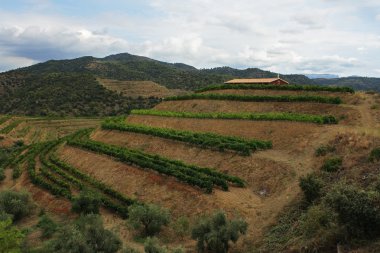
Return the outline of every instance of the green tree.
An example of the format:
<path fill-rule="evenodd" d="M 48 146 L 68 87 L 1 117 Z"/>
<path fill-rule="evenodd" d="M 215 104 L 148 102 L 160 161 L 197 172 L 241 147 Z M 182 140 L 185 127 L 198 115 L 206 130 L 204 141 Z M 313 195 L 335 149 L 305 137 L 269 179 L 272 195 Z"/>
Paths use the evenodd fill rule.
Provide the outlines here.
<path fill-rule="evenodd" d="M 99 207 L 101 203 L 101 201 L 99 195 L 93 192 L 88 190 L 85 190 L 80 192 L 79 196 L 73 198 L 72 203 L 72 211 L 82 214 L 89 214 L 93 213 L 94 214 L 98 214 L 99 212 Z"/>
<path fill-rule="evenodd" d="M 197 240 L 197 248 L 199 252 L 207 252 L 205 251 L 216 253 L 227 253 L 229 249 L 229 241 L 236 243 L 241 235 L 245 234 L 247 230 L 248 226 L 247 222 L 241 219 L 228 220 L 225 213 L 221 211 L 218 211 L 210 217 L 203 217 L 198 220 L 198 222 L 192 231 L 192 238 Z"/>
<path fill-rule="evenodd" d="M 169 223 L 170 219 L 170 214 L 167 209 L 163 209 L 158 206 L 152 204 L 142 205 L 134 204 L 128 208 L 129 216 L 128 223 L 135 229 L 143 229 L 143 234 L 147 236 L 151 236 L 160 232 L 161 228 Z"/>
<path fill-rule="evenodd" d="M 0 213 L 3 212 L 7 214 L 12 215 L 14 221 L 16 221 L 24 217 L 31 212 L 30 211 L 30 210 L 32 206 L 31 203 L 30 199 L 29 194 L 21 192 L 17 192 L 9 190 L 1 192 L 0 193 Z"/>
<path fill-rule="evenodd" d="M 117 236 L 110 231 L 105 229 L 101 217 L 92 213 L 88 215 L 82 216 L 73 224 L 65 227 L 60 230 L 57 237 L 51 242 L 50 248 L 53 252 L 64 253 L 68 252 L 73 253 L 91 253 L 95 252 L 110 253 L 116 253 L 121 247 L 121 241 Z"/>
<path fill-rule="evenodd" d="M 306 201 L 310 203 L 317 199 L 321 196 L 321 190 L 323 185 L 320 179 L 314 174 L 310 174 L 305 177 L 301 177 L 299 183 L 299 185 L 305 195 Z"/>
<path fill-rule="evenodd" d="M 20 249 L 24 236 L 21 231 L 16 228 L 12 225 L 12 220 L 10 219 L 6 219 L 8 220 L 0 221 L 0 253 L 17 253 L 22 251 Z"/>
<path fill-rule="evenodd" d="M 338 218 L 341 224 L 345 226 L 349 234 L 358 237 L 374 237 L 380 234 L 380 215 L 379 211 L 380 205 L 380 194 L 377 192 L 368 192 L 351 185 L 339 184 L 332 188 L 332 190 L 325 196 L 325 202 L 338 213 Z"/>

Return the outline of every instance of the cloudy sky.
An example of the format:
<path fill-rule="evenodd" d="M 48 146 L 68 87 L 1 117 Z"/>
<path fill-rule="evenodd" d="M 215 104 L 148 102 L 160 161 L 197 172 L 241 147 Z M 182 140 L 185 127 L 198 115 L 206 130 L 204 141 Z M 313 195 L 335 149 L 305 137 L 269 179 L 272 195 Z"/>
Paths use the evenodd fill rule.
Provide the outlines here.
<path fill-rule="evenodd" d="M 0 71 L 26 66 L 51 59 L 65 59 L 88 55 L 99 57 L 124 52 L 146 56 L 169 62 L 183 62 L 201 68 L 223 66 L 230 66 L 239 68 L 256 67 L 283 73 L 329 73 L 343 76 L 354 75 L 373 76 L 380 77 L 380 0 L 210 0 L 37 0 L 0 0 Z"/>

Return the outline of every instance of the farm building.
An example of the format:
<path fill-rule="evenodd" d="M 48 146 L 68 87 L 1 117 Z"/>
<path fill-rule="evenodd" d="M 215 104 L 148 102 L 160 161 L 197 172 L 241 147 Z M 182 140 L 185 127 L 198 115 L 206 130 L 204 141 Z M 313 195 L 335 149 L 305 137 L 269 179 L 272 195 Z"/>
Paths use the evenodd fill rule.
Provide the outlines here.
<path fill-rule="evenodd" d="M 244 79 L 235 79 L 225 82 L 225 84 L 269 84 L 284 85 L 289 84 L 288 82 L 278 77 L 279 78 L 262 78 Z"/>

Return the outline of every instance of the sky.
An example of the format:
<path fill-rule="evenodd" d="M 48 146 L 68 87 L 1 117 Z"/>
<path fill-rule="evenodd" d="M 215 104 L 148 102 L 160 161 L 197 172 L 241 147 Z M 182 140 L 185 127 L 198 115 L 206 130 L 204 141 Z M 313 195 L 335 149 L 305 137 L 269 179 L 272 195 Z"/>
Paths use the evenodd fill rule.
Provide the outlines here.
<path fill-rule="evenodd" d="M 84 56 L 104 57 L 108 55 L 126 52 L 169 62 L 181 62 L 200 68 L 227 66 L 239 68 L 257 67 L 263 69 L 286 74 L 294 73 L 301 74 L 337 74 L 341 76 L 355 75 L 380 77 L 380 0 L 210 0 L 36 0 L 0 0 L 0 72 L 26 66 L 52 59 L 69 59 Z"/>

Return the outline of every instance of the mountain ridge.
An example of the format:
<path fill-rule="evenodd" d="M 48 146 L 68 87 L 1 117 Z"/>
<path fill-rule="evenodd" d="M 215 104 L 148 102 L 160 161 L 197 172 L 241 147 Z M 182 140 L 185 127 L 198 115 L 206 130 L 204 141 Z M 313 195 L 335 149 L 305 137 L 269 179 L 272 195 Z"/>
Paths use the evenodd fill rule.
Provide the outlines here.
<path fill-rule="evenodd" d="M 98 79 L 103 79 L 123 81 L 151 81 L 170 89 L 193 91 L 214 84 L 220 84 L 228 80 L 236 78 L 256 78 L 277 77 L 277 73 L 254 68 L 249 68 L 242 70 L 226 66 L 207 69 L 199 69 L 183 63 L 169 63 L 142 56 L 133 55 L 128 53 L 122 53 L 99 58 L 88 56 L 73 59 L 61 60 L 52 60 L 26 67 L 0 73 L 0 113 L 7 114 L 82 116 L 95 115 L 99 116 L 125 114 L 131 109 L 140 108 L 148 108 L 154 106 L 162 98 L 154 98 L 154 94 L 143 97 L 133 98 L 127 94 L 122 94 L 116 90 L 108 90 L 99 83 Z M 292 84 L 311 85 L 348 86 L 355 89 L 380 91 L 380 78 L 370 78 L 356 77 L 329 79 L 310 79 L 304 75 L 292 74 L 280 76 Z"/>

